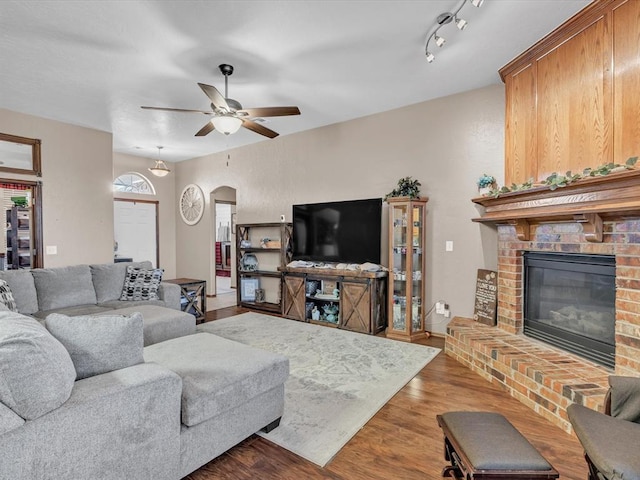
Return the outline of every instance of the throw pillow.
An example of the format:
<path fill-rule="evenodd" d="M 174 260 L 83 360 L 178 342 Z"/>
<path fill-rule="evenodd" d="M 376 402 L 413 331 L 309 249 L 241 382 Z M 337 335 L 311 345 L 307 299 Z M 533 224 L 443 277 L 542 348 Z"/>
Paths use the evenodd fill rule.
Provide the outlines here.
<path fill-rule="evenodd" d="M 69 317 L 61 314 L 51 314 L 46 317 L 45 324 L 53 336 L 61 342 L 68 351 L 76 371 L 78 380 L 100 374 L 143 363 L 143 318 L 141 313 L 135 312 L 129 316 L 121 315 L 105 315 Z"/>
<path fill-rule="evenodd" d="M 0 316 L 0 401 L 25 420 L 33 420 L 59 407 L 69 399 L 76 377 L 74 366 L 68 352 L 61 343 L 57 340 L 35 319 L 9 311 L 1 311 Z"/>
<path fill-rule="evenodd" d="M 122 293 L 120 299 L 124 301 L 155 300 L 159 300 L 158 291 L 162 278 L 162 269 L 149 269 L 151 270 L 137 268 L 132 266 L 128 266 Z"/>
<path fill-rule="evenodd" d="M 0 280 L 0 304 L 4 305 L 9 311 L 17 312 L 17 305 L 14 298 L 11 290 L 8 284 L 5 280 Z"/>

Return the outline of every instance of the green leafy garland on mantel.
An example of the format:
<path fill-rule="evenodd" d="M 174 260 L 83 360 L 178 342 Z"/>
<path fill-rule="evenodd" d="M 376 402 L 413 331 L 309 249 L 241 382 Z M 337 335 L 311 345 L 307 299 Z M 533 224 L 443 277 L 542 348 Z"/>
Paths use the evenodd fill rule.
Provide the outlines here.
<path fill-rule="evenodd" d="M 565 175 L 561 175 L 556 172 L 553 173 L 541 183 L 534 184 L 533 177 L 526 182 L 519 184 L 513 184 L 510 186 L 504 186 L 490 190 L 487 195 L 496 198 L 502 194 L 527 190 L 537 186 L 547 185 L 550 190 L 568 186 L 578 180 L 585 178 L 601 176 L 605 176 L 611 173 L 624 170 L 630 170 L 634 169 L 637 162 L 638 156 L 628 158 L 624 165 L 620 164 L 610 163 L 604 164 L 596 168 L 585 168 L 582 173 L 577 173 L 573 174 L 571 171 L 567 171 Z"/>

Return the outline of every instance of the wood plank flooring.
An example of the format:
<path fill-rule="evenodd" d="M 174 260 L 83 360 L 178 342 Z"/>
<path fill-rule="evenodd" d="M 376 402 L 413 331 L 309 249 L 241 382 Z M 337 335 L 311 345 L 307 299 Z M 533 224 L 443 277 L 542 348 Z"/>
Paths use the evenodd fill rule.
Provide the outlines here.
<path fill-rule="evenodd" d="M 436 414 L 454 410 L 495 411 L 504 414 L 560 473 L 562 479 L 583 480 L 587 478 L 587 470 L 579 442 L 526 407 L 496 386 L 489 383 L 442 352 L 384 406 L 348 443 L 325 468 L 321 468 L 258 436 L 253 436 L 188 476 L 188 480 L 212 480 L 217 479 L 244 480 L 252 479 L 271 480 L 289 480 L 325 479 L 338 480 L 438 479 L 445 464 L 443 453 L 443 437 L 435 418 Z M 207 321 L 242 313 L 247 310 L 232 307 L 207 313 Z M 432 337 L 422 343 L 443 349 L 444 339 Z"/>

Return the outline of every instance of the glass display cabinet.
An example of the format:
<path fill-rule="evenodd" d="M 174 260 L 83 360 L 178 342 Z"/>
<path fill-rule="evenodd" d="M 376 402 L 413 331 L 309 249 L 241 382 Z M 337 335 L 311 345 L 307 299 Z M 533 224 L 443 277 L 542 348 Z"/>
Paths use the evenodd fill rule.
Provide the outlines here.
<path fill-rule="evenodd" d="M 388 326 L 386 332 L 386 337 L 406 341 L 414 341 L 428 336 L 424 327 L 424 296 L 425 260 L 424 250 L 425 244 L 425 222 L 427 198 L 423 197 L 412 199 L 405 197 L 397 197 L 387 199 L 389 206 L 389 299 Z"/>

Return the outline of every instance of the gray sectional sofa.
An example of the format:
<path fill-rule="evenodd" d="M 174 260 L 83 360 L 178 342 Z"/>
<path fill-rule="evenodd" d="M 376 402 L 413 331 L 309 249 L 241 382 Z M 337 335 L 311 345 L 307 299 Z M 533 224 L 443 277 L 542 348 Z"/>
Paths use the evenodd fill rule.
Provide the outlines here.
<path fill-rule="evenodd" d="M 144 344 L 147 345 L 178 336 L 195 333 L 195 316 L 180 311 L 180 286 L 173 284 L 161 282 L 158 292 L 159 300 L 120 300 L 128 266 L 145 269 L 152 269 L 151 262 L 126 262 L 109 264 L 79 265 L 64 267 L 27 270 L 16 270 L 0 271 L 0 280 L 5 280 L 13 293 L 18 312 L 42 320 L 52 313 L 61 313 L 69 316 L 105 314 L 109 313 L 128 314 L 137 311 L 142 312 L 144 319 Z"/>
<path fill-rule="evenodd" d="M 23 312 L 0 311 L 0 479 L 181 479 L 260 429 L 270 430 L 278 425 L 284 406 L 284 385 L 289 373 L 288 358 L 205 333 L 195 333 L 195 318 L 188 332 L 148 326 L 144 313 L 182 313 L 164 306 L 144 304 L 123 308 L 100 295 L 108 290 L 97 279 L 104 270 L 118 271 L 110 265 L 103 268 L 88 268 L 101 273 L 92 277 L 96 298 L 76 294 L 74 302 L 56 300 L 51 292 L 60 293 L 59 278 L 76 271 L 73 266 L 45 276 L 32 270 L 38 309 L 32 292 L 28 295 L 17 286 L 28 284 L 27 272 L 1 272 L 13 292 Z M 87 284 L 76 283 L 81 291 Z M 170 301 L 165 289 L 164 302 Z"/>

